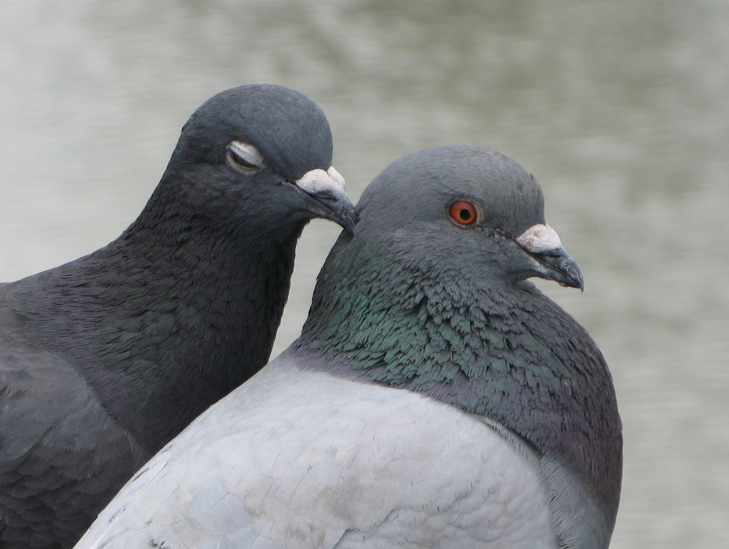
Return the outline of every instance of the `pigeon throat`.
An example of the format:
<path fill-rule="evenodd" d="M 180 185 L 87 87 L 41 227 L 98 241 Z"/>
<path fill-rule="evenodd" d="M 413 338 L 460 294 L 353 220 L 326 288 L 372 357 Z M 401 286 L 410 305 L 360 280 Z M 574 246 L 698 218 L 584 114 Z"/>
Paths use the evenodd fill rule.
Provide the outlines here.
<path fill-rule="evenodd" d="M 155 452 L 201 412 L 246 380 L 268 361 L 289 289 L 296 243 L 304 223 L 287 240 L 277 245 L 262 246 L 242 238 L 182 230 L 164 246 L 147 238 L 144 232 L 125 232 L 119 239 L 88 256 L 28 280 L 15 292 L 21 314 L 30 319 L 38 342 L 55 342 L 53 350 L 68 356 L 94 388 L 105 409 L 150 452 Z"/>

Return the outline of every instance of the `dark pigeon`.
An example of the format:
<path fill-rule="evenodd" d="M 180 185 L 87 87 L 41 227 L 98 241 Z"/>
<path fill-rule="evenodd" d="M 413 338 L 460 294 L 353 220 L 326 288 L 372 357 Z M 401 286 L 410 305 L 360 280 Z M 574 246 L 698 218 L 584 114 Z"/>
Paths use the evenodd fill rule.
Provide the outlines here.
<path fill-rule="evenodd" d="M 353 236 L 343 232 L 321 272 L 309 316 L 300 339 L 253 378 L 210 409 L 150 461 L 102 513 L 76 549 L 144 547 L 187 548 L 321 548 L 598 549 L 608 547 L 617 512 L 621 480 L 622 431 L 610 372 L 596 344 L 578 323 L 525 279 L 536 276 L 582 289 L 582 274 L 545 221 L 542 191 L 533 177 L 514 161 L 494 151 L 454 145 L 422 151 L 395 162 L 367 188 L 358 207 L 360 219 Z"/>
<path fill-rule="evenodd" d="M 0 548 L 70 548 L 134 472 L 205 409 L 245 381 L 267 362 L 289 290 L 296 242 L 309 219 L 327 217 L 352 231 L 356 216 L 340 175 L 332 167 L 332 135 L 324 113 L 303 94 L 279 86 L 254 84 L 219 93 L 199 108 L 187 122 L 165 173 L 141 215 L 116 241 L 86 257 L 13 283 L 0 285 Z"/>

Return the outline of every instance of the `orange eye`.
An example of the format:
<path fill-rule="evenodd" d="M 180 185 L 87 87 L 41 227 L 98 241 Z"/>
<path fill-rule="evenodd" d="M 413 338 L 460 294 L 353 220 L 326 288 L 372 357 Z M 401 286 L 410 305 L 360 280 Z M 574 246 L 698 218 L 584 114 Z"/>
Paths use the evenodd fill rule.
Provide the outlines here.
<path fill-rule="evenodd" d="M 470 225 L 474 223 L 478 220 L 478 212 L 474 205 L 466 201 L 457 201 L 450 206 L 449 213 L 453 220 L 460 225 Z"/>

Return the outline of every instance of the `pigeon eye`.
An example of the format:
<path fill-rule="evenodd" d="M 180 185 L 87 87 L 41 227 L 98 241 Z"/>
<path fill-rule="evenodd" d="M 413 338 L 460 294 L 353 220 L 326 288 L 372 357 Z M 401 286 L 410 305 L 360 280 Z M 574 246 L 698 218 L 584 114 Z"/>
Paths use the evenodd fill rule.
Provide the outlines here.
<path fill-rule="evenodd" d="M 240 173 L 249 174 L 259 171 L 263 166 L 263 158 L 260 152 L 252 145 L 243 142 L 233 141 L 227 147 L 226 161 L 228 165 Z"/>
<path fill-rule="evenodd" d="M 258 166 L 248 161 L 234 152 L 232 152 L 231 156 L 231 160 L 236 163 L 236 164 L 245 168 L 254 169 Z"/>
<path fill-rule="evenodd" d="M 478 222 L 478 210 L 471 202 L 460 200 L 455 202 L 450 206 L 449 210 L 450 218 L 460 226 L 468 226 Z"/>

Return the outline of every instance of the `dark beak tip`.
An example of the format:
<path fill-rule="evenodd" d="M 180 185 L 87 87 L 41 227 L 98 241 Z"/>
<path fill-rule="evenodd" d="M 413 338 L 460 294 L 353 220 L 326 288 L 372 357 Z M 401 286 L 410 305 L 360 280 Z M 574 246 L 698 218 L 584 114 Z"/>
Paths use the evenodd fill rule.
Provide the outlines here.
<path fill-rule="evenodd" d="M 333 215 L 334 219 L 332 219 L 343 227 L 343 228 L 353 234 L 355 227 L 359 220 L 355 207 L 347 197 L 337 202 L 332 208 Z"/>
<path fill-rule="evenodd" d="M 581 276 L 578 278 L 570 279 L 566 281 L 560 282 L 560 286 L 578 289 L 584 293 L 584 283 Z"/>
<path fill-rule="evenodd" d="M 327 219 L 336 223 L 352 234 L 359 219 L 355 207 L 348 197 L 343 193 L 336 193 L 329 189 L 316 193 L 311 193 L 302 189 L 295 183 L 291 183 L 292 188 L 307 200 L 307 209 L 316 217 Z"/>
<path fill-rule="evenodd" d="M 331 214 L 330 219 L 338 224 L 351 233 L 354 233 L 355 227 L 359 220 L 355 207 L 346 197 L 336 202 L 331 202 L 328 204 Z"/>
<path fill-rule="evenodd" d="M 544 254 L 537 254 L 536 256 L 541 264 L 543 270 L 541 276 L 558 282 L 561 286 L 579 289 L 584 293 L 584 281 L 582 273 L 576 262 L 561 248 Z"/>
<path fill-rule="evenodd" d="M 354 232 L 358 219 L 352 218 L 348 218 L 341 223 L 341 224 L 343 228 L 349 232 L 349 233 L 354 234 Z"/>
<path fill-rule="evenodd" d="M 584 293 L 584 281 L 582 273 L 576 263 L 570 258 L 568 258 L 564 274 L 565 279 L 563 285 L 569 287 L 579 289 Z"/>

